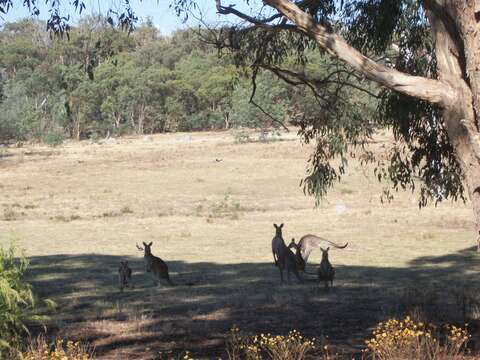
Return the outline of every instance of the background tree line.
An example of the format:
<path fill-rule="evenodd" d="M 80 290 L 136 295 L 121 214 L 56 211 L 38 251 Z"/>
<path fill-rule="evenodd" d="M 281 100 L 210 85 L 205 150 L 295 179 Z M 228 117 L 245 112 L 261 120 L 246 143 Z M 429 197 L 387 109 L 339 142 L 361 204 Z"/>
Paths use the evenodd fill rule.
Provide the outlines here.
<path fill-rule="evenodd" d="M 149 20 L 130 34 L 112 27 L 105 18 L 89 16 L 71 29 L 67 38 L 54 37 L 45 32 L 43 23 L 27 20 L 6 24 L 0 32 L 0 141 L 36 139 L 52 142 L 66 138 L 80 139 L 105 137 L 112 135 L 220 129 L 235 127 L 262 127 L 295 120 L 315 105 L 315 99 L 309 90 L 299 87 L 287 86 L 272 74 L 259 74 L 256 79 L 255 101 L 261 108 L 248 103 L 252 90 L 250 68 L 241 64 L 230 54 L 220 56 L 215 46 L 201 40 L 197 31 L 189 30 L 178 31 L 169 36 L 162 36 Z M 312 52 L 311 56 L 322 56 Z"/>

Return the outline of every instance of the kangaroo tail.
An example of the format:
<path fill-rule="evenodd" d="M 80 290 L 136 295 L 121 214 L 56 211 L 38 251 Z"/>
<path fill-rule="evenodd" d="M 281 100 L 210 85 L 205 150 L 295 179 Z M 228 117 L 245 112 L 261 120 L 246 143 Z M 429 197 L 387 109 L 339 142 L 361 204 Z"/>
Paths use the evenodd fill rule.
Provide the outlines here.
<path fill-rule="evenodd" d="M 331 241 L 327 240 L 331 245 L 337 248 L 342 249 L 346 248 L 348 246 L 348 242 L 345 243 L 345 245 L 339 245 Z"/>

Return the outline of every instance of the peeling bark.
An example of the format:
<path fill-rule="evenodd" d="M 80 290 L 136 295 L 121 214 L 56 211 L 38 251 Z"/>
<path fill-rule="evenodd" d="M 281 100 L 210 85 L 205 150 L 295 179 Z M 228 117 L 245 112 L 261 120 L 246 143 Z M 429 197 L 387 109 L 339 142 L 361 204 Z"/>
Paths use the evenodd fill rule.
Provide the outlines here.
<path fill-rule="evenodd" d="M 474 15 L 473 8 L 469 13 L 465 7 L 466 3 L 458 1 L 454 4 L 437 0 L 425 2 L 427 14 L 435 41 L 435 47 L 439 77 L 449 82 L 455 87 L 458 94 L 456 101 L 445 106 L 443 112 L 443 116 L 449 138 L 452 143 L 456 156 L 462 170 L 474 213 L 476 234 L 480 234 L 480 192 L 476 191 L 480 186 L 480 135 L 477 127 L 478 121 L 477 116 L 479 112 L 475 111 L 478 101 L 478 94 L 479 90 L 469 76 L 471 67 L 480 65 L 480 55 L 476 60 L 471 58 L 469 46 L 472 40 L 465 30 L 465 24 L 460 26 L 460 31 L 449 31 L 450 22 L 452 18 L 459 24 L 472 20 Z M 477 251 L 480 251 L 480 235 L 477 239 Z M 460 11 L 464 16 L 463 20 L 458 17 Z M 463 71 L 462 66 L 466 66 L 466 71 Z M 475 37 L 472 32 L 471 37 Z"/>
<path fill-rule="evenodd" d="M 480 2 L 473 0 L 454 0 L 449 6 L 449 10 L 455 20 L 464 43 L 467 80 L 472 90 L 474 106 L 476 114 L 480 114 Z M 476 122 L 477 129 L 480 128 L 479 118 Z"/>

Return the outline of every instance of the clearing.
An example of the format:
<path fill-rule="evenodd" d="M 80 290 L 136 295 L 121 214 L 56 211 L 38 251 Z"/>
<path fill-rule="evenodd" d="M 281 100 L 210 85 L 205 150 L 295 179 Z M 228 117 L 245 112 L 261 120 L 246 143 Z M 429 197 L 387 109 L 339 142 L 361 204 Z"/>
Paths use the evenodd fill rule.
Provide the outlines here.
<path fill-rule="evenodd" d="M 298 183 L 304 175 L 310 147 L 302 145 L 293 131 L 276 141 L 236 143 L 233 132 L 154 135 L 106 141 L 100 144 L 68 142 L 57 148 L 36 145 L 0 149 L 0 244 L 7 245 L 13 240 L 31 260 L 30 280 L 37 295 L 55 300 L 60 306 L 47 325 L 50 331 L 60 331 L 62 336 L 88 340 L 94 344 L 99 359 L 151 359 L 175 356 L 188 349 L 196 357 L 211 358 L 222 355 L 224 341 L 233 323 L 247 332 L 285 333 L 294 328 L 311 337 L 324 337 L 342 351 L 357 352 L 374 324 L 388 317 L 416 309 L 450 317 L 464 285 L 478 289 L 479 258 L 474 250 L 473 217 L 469 204 L 447 202 L 419 210 L 415 194 L 401 191 L 390 205 L 379 202 L 383 185 L 376 181 L 370 168 L 365 170 L 353 159 L 342 181 L 315 210 L 313 198 L 305 197 Z M 271 242 L 274 233 L 273 223 L 284 223 L 284 238 L 286 243 L 307 233 L 317 234 L 339 243 L 349 242 L 347 249 L 330 251 L 330 260 L 338 271 L 334 290 L 327 293 L 312 280 L 302 284 L 280 285 L 278 270 L 272 265 Z M 143 257 L 134 245 L 153 240 L 153 253 L 167 262 L 175 287 L 154 287 L 143 271 Z M 134 289 L 120 293 L 117 286 L 117 268 L 122 259 L 128 259 L 134 272 Z M 389 137 L 383 134 L 371 146 L 379 153 L 387 150 Z M 309 260 L 309 271 L 314 271 L 321 254 L 316 250 Z"/>

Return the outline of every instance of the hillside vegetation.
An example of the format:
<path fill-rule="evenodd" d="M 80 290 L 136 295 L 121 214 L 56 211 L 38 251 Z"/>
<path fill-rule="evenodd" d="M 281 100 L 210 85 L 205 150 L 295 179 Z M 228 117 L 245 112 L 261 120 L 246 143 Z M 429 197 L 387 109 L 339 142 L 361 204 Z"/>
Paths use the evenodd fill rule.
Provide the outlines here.
<path fill-rule="evenodd" d="M 131 34 L 111 27 L 103 17 L 87 17 L 63 37 L 53 37 L 44 31 L 43 24 L 30 20 L 6 24 L 0 32 L 0 66 L 2 73 L 0 80 L 0 141 L 38 139 L 52 145 L 59 144 L 66 138 L 97 140 L 104 137 L 120 135 L 199 130 L 224 129 L 235 127 L 258 127 L 279 126 L 279 122 L 290 122 L 303 115 L 308 108 L 314 109 L 316 103 L 312 94 L 304 87 L 292 87 L 270 74 L 259 74 L 254 101 L 260 108 L 249 103 L 252 90 L 250 68 L 228 54 L 219 52 L 209 41 L 206 31 L 182 30 L 168 36 L 162 36 L 149 20 L 142 24 Z M 317 53 L 311 52 L 313 58 L 322 57 Z"/>

